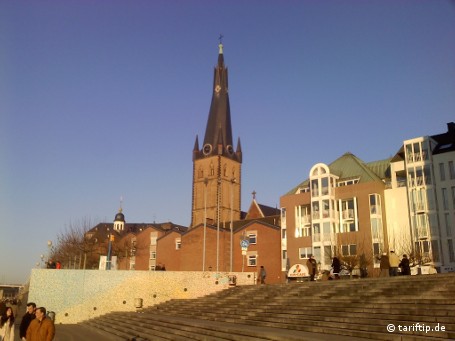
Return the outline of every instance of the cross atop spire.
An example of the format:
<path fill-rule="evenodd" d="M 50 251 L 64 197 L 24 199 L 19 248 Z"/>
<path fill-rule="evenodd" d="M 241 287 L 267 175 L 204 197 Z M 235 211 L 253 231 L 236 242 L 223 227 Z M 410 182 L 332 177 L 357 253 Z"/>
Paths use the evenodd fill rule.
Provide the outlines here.
<path fill-rule="evenodd" d="M 123 207 L 123 196 L 120 196 L 120 202 L 119 213 L 122 213 L 123 209 L 122 205 Z"/>
<path fill-rule="evenodd" d="M 222 40 L 224 36 L 221 34 L 220 34 L 218 39 L 219 41 L 219 54 L 223 54 L 223 47 Z"/>

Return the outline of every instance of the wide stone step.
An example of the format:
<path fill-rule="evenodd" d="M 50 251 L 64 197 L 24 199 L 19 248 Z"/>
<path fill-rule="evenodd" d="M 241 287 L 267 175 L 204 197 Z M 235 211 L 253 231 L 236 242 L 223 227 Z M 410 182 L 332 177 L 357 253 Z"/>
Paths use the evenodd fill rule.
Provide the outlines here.
<path fill-rule="evenodd" d="M 177 314 L 189 316 L 196 316 L 205 315 L 213 317 L 220 315 L 229 315 L 233 314 L 242 318 L 242 316 L 256 316 L 265 315 L 281 317 L 299 318 L 308 316 L 329 317 L 336 317 L 349 318 L 356 321 L 360 318 L 362 318 L 367 314 L 371 314 L 371 310 L 360 307 L 344 307 L 335 308 L 330 306 L 312 307 L 312 309 L 299 309 L 292 306 L 283 307 L 281 306 L 269 306 L 257 308 L 252 307 L 248 310 L 226 308 L 215 311 L 210 309 L 194 309 L 190 310 L 182 309 L 174 309 L 168 308 L 160 310 L 160 312 L 166 312 L 169 314 Z M 435 313 L 422 308 L 420 312 L 407 309 L 392 310 L 388 309 L 381 310 L 377 309 L 374 311 L 375 321 L 379 319 L 389 319 L 392 321 L 400 321 L 428 323 L 443 323 L 447 324 L 455 322 L 455 310 L 451 316 L 449 316 L 451 311 L 440 309 Z M 411 316 L 410 312 L 414 313 Z"/>
<path fill-rule="evenodd" d="M 131 321 L 140 321 L 141 324 L 167 326 L 171 329 L 177 329 L 181 335 L 185 335 L 188 339 L 213 341 L 220 340 L 247 341 L 267 340 L 286 341 L 293 341 L 302 340 L 301 336 L 295 335 L 291 333 L 284 333 L 288 335 L 278 335 L 275 330 L 260 328 L 252 328 L 243 324 L 221 323 L 217 322 L 215 325 L 211 320 L 189 319 L 183 316 L 161 316 L 146 314 L 142 314 L 128 320 Z M 123 315 L 112 319 L 117 322 L 117 318 L 123 319 Z M 131 328 L 135 328 L 138 323 L 133 323 Z"/>
<path fill-rule="evenodd" d="M 319 322 L 307 321 L 307 323 L 301 324 L 269 322 L 260 320 L 250 319 L 240 319 L 225 317 L 220 317 L 216 319 L 216 323 L 243 324 L 250 327 L 255 326 L 263 328 L 266 327 L 277 332 L 290 331 L 306 332 L 341 335 L 352 337 L 361 338 L 383 340 L 428 340 L 445 338 L 455 336 L 447 333 L 431 333 L 411 334 L 385 333 L 386 329 L 386 325 L 375 329 L 380 331 L 375 331 L 365 328 L 348 328 L 348 326 L 340 324 Z M 300 335 L 297 340 L 304 340 Z M 200 320 L 193 317 L 192 321 Z M 176 318 L 172 315 L 169 315 L 169 318 Z M 211 319 L 205 318 L 206 321 L 212 321 Z M 289 340 L 285 338 L 282 340 Z"/>
<path fill-rule="evenodd" d="M 104 317 L 98 317 L 98 318 L 84 322 L 85 323 L 94 328 L 100 329 L 104 331 L 123 338 L 126 340 L 130 340 L 134 337 L 138 339 L 144 339 L 146 340 L 153 336 L 153 340 L 162 341 L 171 340 L 168 333 L 151 335 L 147 333 L 143 333 L 139 330 L 135 330 L 126 324 L 124 323 L 120 323 L 113 324 L 112 321 Z"/>
<path fill-rule="evenodd" d="M 328 302 L 316 301 L 306 301 L 301 304 L 297 304 L 294 302 L 281 302 L 277 301 L 259 305 L 253 304 L 250 302 L 240 302 L 237 304 L 226 304 L 218 306 L 209 306 L 201 304 L 192 304 L 188 306 L 183 304 L 179 305 L 157 307 L 154 309 L 180 310 L 189 314 L 201 314 L 214 311 L 223 312 L 229 312 L 234 307 L 237 312 L 250 311 L 261 307 L 261 311 L 284 311 L 288 310 L 299 311 L 312 311 L 310 310 L 345 312 L 359 312 L 370 313 L 372 309 L 376 312 L 392 314 L 411 314 L 421 316 L 453 316 L 455 319 L 455 305 L 451 304 L 441 304 L 399 303 L 401 304 L 376 302 L 353 304 L 340 300 L 337 301 L 333 300 Z"/>
<path fill-rule="evenodd" d="M 455 330 L 455 326 L 453 317 L 439 318 L 428 316 L 412 316 L 404 314 L 400 315 L 387 313 L 381 314 L 367 314 L 364 312 L 359 313 L 341 314 L 331 311 L 307 311 L 306 314 L 299 314 L 294 311 L 289 311 L 286 313 L 277 313 L 266 311 L 262 309 L 262 311 L 248 312 L 230 311 L 220 312 L 194 312 L 188 315 L 188 312 L 170 311 L 160 311 L 160 313 L 165 313 L 171 316 L 176 315 L 213 320 L 218 320 L 229 321 L 236 320 L 249 321 L 254 320 L 269 324 L 271 322 L 282 324 L 290 323 L 299 325 L 304 324 L 312 324 L 319 321 L 341 323 L 350 326 L 348 328 L 370 330 L 368 331 L 384 332 L 386 324 L 403 325 L 411 325 L 418 322 L 428 325 L 434 325 L 439 324 L 445 326 L 446 330 Z M 377 330 L 378 321 L 385 325 Z M 359 327 L 354 327 L 357 325 L 362 325 Z"/>
<path fill-rule="evenodd" d="M 151 324 L 150 318 L 146 319 L 140 314 L 135 315 L 130 315 L 128 322 L 129 327 L 133 330 L 140 330 L 149 334 L 155 335 L 156 332 L 163 333 L 167 332 L 170 340 L 195 340 L 206 341 L 229 340 L 240 340 L 237 338 L 233 338 L 232 335 L 220 331 L 197 327 L 189 324 L 182 324 L 176 325 L 174 320 L 159 320 L 155 319 Z M 115 323 L 124 323 L 123 316 L 119 315 L 115 315 L 110 318 Z M 244 341 L 254 341 L 256 339 L 245 336 Z"/>

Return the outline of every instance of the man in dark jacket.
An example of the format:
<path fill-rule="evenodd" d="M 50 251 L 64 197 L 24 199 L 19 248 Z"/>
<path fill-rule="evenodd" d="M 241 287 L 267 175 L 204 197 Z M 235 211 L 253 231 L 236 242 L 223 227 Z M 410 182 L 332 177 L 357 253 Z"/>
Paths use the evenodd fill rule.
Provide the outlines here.
<path fill-rule="evenodd" d="M 20 333 L 19 335 L 21 340 L 26 340 L 26 335 L 27 329 L 31 322 L 35 317 L 35 314 L 36 304 L 32 302 L 28 302 L 30 303 L 27 303 L 27 310 L 22 319 L 20 326 Z"/>

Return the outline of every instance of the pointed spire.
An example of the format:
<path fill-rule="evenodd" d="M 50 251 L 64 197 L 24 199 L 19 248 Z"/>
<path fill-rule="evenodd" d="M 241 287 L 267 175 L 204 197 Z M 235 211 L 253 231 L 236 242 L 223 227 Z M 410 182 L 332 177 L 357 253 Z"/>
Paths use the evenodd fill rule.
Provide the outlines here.
<path fill-rule="evenodd" d="M 193 162 L 196 159 L 199 153 L 199 146 L 198 135 L 196 135 L 195 144 L 194 143 L 193 154 Z"/>
<path fill-rule="evenodd" d="M 202 151 L 205 156 L 216 155 L 224 155 L 230 157 L 235 157 L 233 150 L 232 131 L 228 90 L 228 71 L 224 64 L 223 48 L 222 39 L 222 35 L 220 35 L 219 53 L 218 58 L 218 63 L 215 67 L 214 71 L 214 75 L 212 99 L 205 134 Z M 219 145 L 221 140 L 221 148 Z"/>
<path fill-rule="evenodd" d="M 198 136 L 197 134 L 196 137 L 194 148 L 193 150 L 196 151 L 200 150 L 199 149 L 199 145 Z"/>
<path fill-rule="evenodd" d="M 242 162 L 242 150 L 241 146 L 240 137 L 238 139 L 236 151 L 237 160 L 240 162 Z"/>

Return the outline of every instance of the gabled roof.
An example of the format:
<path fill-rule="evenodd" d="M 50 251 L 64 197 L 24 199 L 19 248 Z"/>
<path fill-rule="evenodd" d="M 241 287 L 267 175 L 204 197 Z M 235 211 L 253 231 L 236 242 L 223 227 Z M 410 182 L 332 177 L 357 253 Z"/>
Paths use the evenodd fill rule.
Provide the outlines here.
<path fill-rule="evenodd" d="M 392 158 L 387 158 L 387 159 L 366 163 L 366 166 L 371 169 L 374 173 L 382 179 L 389 178 L 391 177 L 390 169 L 390 165 Z"/>
<path fill-rule="evenodd" d="M 189 228 L 184 226 L 178 225 L 171 222 L 167 222 L 163 223 L 125 223 L 124 230 L 120 231 L 114 231 L 114 223 L 100 223 L 95 226 L 86 233 L 89 234 L 93 234 L 93 237 L 102 238 L 102 239 L 107 238 L 110 233 L 112 233 L 119 237 L 122 237 L 130 233 L 136 235 L 140 233 L 148 228 L 152 228 L 156 230 L 164 232 L 172 230 L 174 231 L 178 231 L 181 233 L 185 232 Z"/>
<path fill-rule="evenodd" d="M 359 179 L 359 183 L 364 183 L 374 181 L 380 181 L 385 177 L 383 176 L 386 172 L 388 163 L 390 159 L 372 162 L 367 164 L 351 153 L 348 152 L 343 155 L 328 165 L 331 174 L 338 176 L 338 181 L 353 179 Z M 287 195 L 294 194 L 301 188 L 308 187 L 309 183 L 309 179 L 308 178 L 285 194 Z"/>
<path fill-rule="evenodd" d="M 437 143 L 437 145 L 433 151 L 433 154 L 439 154 L 452 151 L 455 151 L 455 122 L 451 122 L 446 124 L 448 129 L 446 133 L 431 136 Z"/>
<path fill-rule="evenodd" d="M 275 229 L 280 229 L 281 227 L 280 223 L 280 219 L 276 217 L 265 217 L 265 218 L 246 220 L 241 221 L 237 221 L 233 223 L 233 227 L 234 233 L 236 233 L 241 230 L 246 228 L 256 223 Z"/>

